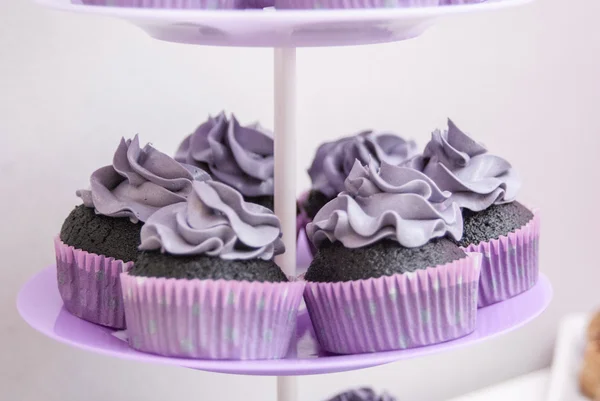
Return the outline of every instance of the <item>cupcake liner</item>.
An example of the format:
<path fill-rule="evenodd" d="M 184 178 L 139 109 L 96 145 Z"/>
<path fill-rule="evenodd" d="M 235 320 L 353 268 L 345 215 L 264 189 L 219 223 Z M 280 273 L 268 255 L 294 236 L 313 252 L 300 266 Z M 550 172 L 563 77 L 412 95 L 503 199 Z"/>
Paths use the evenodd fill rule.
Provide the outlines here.
<path fill-rule="evenodd" d="M 477 252 L 483 255 L 479 288 L 479 296 L 478 307 L 481 308 L 513 297 L 533 287 L 537 282 L 539 275 L 539 250 L 540 220 L 539 211 L 533 210 L 534 217 L 526 225 L 512 233 L 490 241 L 482 242 L 477 245 L 473 244 L 463 248 L 466 252 Z"/>
<path fill-rule="evenodd" d="M 125 328 L 125 320 L 120 281 L 120 274 L 133 266 L 133 262 L 126 262 L 102 255 L 93 254 L 70 246 L 62 242 L 58 236 L 54 241 L 56 257 L 58 289 L 66 309 L 75 316 L 94 323 L 109 327 L 120 329 Z"/>
<path fill-rule="evenodd" d="M 466 257 L 450 263 L 417 271 L 413 273 L 398 274 L 372 279 L 333 283 L 323 283 L 307 282 L 304 296 L 317 338 L 322 348 L 330 352 L 340 354 L 352 354 L 403 349 L 429 345 L 462 337 L 474 331 L 476 322 L 478 284 L 480 269 L 481 255 L 469 252 Z"/>
<path fill-rule="evenodd" d="M 396 8 L 419 7 L 431 7 L 440 5 L 440 0 L 275 0 L 275 8 L 280 9 L 339 9 L 362 8 Z"/>
<path fill-rule="evenodd" d="M 440 5 L 459 5 L 474 4 L 486 2 L 488 0 L 440 0 Z"/>
<path fill-rule="evenodd" d="M 246 0 L 245 2 L 245 6 L 242 8 L 253 9 L 260 9 L 268 7 L 274 7 L 274 0 Z"/>
<path fill-rule="evenodd" d="M 172 279 L 133 276 L 123 272 L 121 278 L 128 329 L 128 338 L 130 346 L 140 351 L 169 356 L 202 359 L 230 359 L 241 360 L 282 358 L 287 354 L 305 284 L 301 281 L 280 283 L 229 281 L 224 280 Z"/>
<path fill-rule="evenodd" d="M 246 8 L 246 0 L 77 0 L 76 3 L 81 3 L 86 5 L 101 6 L 128 7 L 137 8 L 154 8 L 177 9 L 234 9 L 255 8 L 249 6 L 260 6 L 268 0 L 251 1 Z"/>

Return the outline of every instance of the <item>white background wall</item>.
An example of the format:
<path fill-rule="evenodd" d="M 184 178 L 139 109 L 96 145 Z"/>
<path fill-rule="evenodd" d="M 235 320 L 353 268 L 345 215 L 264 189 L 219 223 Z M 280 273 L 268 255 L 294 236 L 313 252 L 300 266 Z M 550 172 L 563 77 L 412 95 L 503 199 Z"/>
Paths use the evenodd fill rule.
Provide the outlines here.
<path fill-rule="evenodd" d="M 300 379 L 300 401 L 317 401 L 350 385 L 368 384 L 387 389 L 407 401 L 440 400 L 547 365 L 550 361 L 554 335 L 559 318 L 567 312 L 592 308 L 598 301 L 598 257 L 600 141 L 598 119 L 600 100 L 600 28 L 597 23 L 600 5 L 597 0 L 538 0 L 535 4 L 518 9 L 446 20 L 418 39 L 402 43 L 350 48 L 308 49 L 299 51 L 298 192 L 309 184 L 305 170 L 319 141 L 371 127 L 390 129 L 425 143 L 432 129 L 443 125 L 447 115 L 517 167 L 526 181 L 520 198 L 543 209 L 542 269 L 553 281 L 556 298 L 547 313 L 524 329 L 467 349 L 357 372 Z M 179 141 L 208 115 L 223 108 L 235 112 L 244 123 L 257 119 L 272 128 L 272 55 L 270 50 L 191 47 L 153 41 L 136 28 L 115 20 L 51 12 L 24 0 L 0 1 L 0 211 L 0 248 L 3 261 L 0 271 L 0 400 L 95 401 L 232 400 L 275 401 L 275 378 L 226 376 L 170 367 L 150 366 L 86 353 L 54 342 L 31 330 L 18 316 L 14 304 L 18 288 L 30 276 L 53 261 L 52 238 L 77 200 L 73 191 L 86 185 L 90 172 L 109 161 L 120 136 L 137 134 L 166 152 L 173 152 Z"/>

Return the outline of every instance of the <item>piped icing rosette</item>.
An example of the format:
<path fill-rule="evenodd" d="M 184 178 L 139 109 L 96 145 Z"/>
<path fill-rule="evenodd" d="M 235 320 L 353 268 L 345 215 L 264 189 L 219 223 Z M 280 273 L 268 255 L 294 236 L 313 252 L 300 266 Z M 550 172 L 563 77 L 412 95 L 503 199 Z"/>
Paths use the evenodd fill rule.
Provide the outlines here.
<path fill-rule="evenodd" d="M 337 395 L 328 401 L 395 401 L 396 398 L 386 393 L 379 395 L 371 388 L 361 388 L 347 391 Z"/>
<path fill-rule="evenodd" d="M 352 169 L 356 160 L 363 164 L 373 164 L 377 167 L 383 162 L 393 165 L 398 165 L 412 156 L 416 153 L 416 144 L 412 141 L 407 141 L 399 136 L 393 134 L 373 131 L 365 131 L 356 135 L 342 138 L 335 141 L 324 143 L 318 149 L 312 164 L 308 171 L 312 184 L 313 189 L 319 191 L 329 198 L 333 198 L 345 189 L 345 180 Z"/>
<path fill-rule="evenodd" d="M 85 206 L 95 209 L 97 213 L 112 217 L 129 217 L 132 222 L 140 221 L 145 222 L 154 212 L 163 207 L 185 201 L 192 189 L 192 183 L 196 180 L 205 180 L 210 178 L 206 172 L 192 166 L 187 166 L 182 164 L 148 144 L 144 148 L 140 147 L 138 135 L 131 140 L 122 138 L 114 156 L 112 165 L 105 166 L 95 171 L 90 178 L 91 188 L 77 191 L 77 195 L 82 198 Z"/>
<path fill-rule="evenodd" d="M 433 180 L 441 189 L 452 193 L 452 200 L 461 207 L 474 211 L 481 211 L 494 204 L 502 204 L 514 201 L 521 184 L 521 180 L 509 162 L 502 158 L 488 153 L 486 148 L 472 139 L 457 127 L 452 121 L 448 119 L 448 130 L 444 132 L 437 130 L 433 132 L 431 141 L 426 145 L 423 154 L 410 160 L 406 164 L 411 167 L 421 171 Z"/>
<path fill-rule="evenodd" d="M 141 230 L 141 250 L 159 250 L 174 255 L 192 255 L 205 254 L 211 256 L 217 256 L 223 259 L 259 259 L 270 260 L 275 255 L 283 253 L 285 249 L 281 236 L 280 220 L 268 209 L 259 205 L 245 202 L 240 193 L 225 184 L 210 180 L 192 183 L 192 192 L 185 203 L 178 203 L 164 207 L 151 216 Z"/>
<path fill-rule="evenodd" d="M 229 120 L 223 111 L 199 126 L 194 133 L 185 138 L 176 152 L 175 159 L 181 162 L 197 166 L 206 170 L 214 179 L 227 184 L 238 190 L 246 197 L 272 196 L 274 189 L 274 143 L 272 134 L 263 128 L 258 123 L 245 126 L 241 126 L 233 114 Z"/>
<path fill-rule="evenodd" d="M 396 241 L 401 245 L 409 248 L 422 246 L 432 239 L 448 235 L 457 240 L 461 237 L 463 227 L 461 213 L 457 204 L 448 201 L 450 194 L 440 190 L 434 182 L 422 173 L 411 168 L 394 166 L 384 161 L 379 169 L 373 162 L 366 168 L 357 159 L 345 182 L 345 190 L 321 209 L 312 222 L 307 225 L 307 235 L 318 248 L 325 241 L 333 242 L 339 241 L 347 248 L 360 248 L 387 238 Z"/>

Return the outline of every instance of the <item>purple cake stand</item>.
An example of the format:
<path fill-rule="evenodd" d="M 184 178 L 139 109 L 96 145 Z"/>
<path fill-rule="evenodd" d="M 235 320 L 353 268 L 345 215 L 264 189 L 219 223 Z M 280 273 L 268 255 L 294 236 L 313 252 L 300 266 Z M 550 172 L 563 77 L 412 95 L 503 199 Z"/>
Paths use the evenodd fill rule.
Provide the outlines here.
<path fill-rule="evenodd" d="M 56 270 L 54 264 L 38 273 L 24 285 L 18 296 L 17 307 L 24 320 L 38 331 L 54 339 L 72 346 L 111 356 L 138 361 L 173 365 L 214 372 L 248 375 L 266 375 L 283 376 L 320 374 L 340 372 L 371 367 L 405 359 L 418 357 L 474 344 L 521 327 L 539 315 L 548 305 L 552 296 L 552 289 L 548 279 L 544 275 L 540 275 L 539 281 L 534 288 L 514 298 L 479 310 L 476 331 L 468 336 L 452 341 L 432 346 L 397 351 L 352 355 L 335 355 L 326 353 L 320 350 L 313 333 L 311 322 L 305 310 L 299 314 L 297 325 L 297 334 L 285 359 L 277 360 L 247 361 L 232 361 L 196 360 L 166 357 L 143 353 L 130 349 L 126 342 L 113 335 L 114 330 L 83 321 L 65 310 L 57 289 Z"/>
<path fill-rule="evenodd" d="M 221 46 L 274 47 L 274 75 L 275 197 L 275 212 L 280 219 L 286 251 L 276 261 L 289 276 L 296 272 L 296 144 L 295 126 L 296 110 L 296 47 L 360 45 L 398 41 L 419 36 L 440 17 L 498 10 L 527 3 L 532 0 L 488 0 L 482 3 L 432 7 L 340 10 L 269 10 L 211 11 L 203 10 L 149 9 L 82 5 L 80 0 L 35 0 L 41 4 L 59 10 L 121 18 L 139 27 L 156 39 L 181 43 Z M 479 310 L 477 331 L 467 337 L 439 345 L 402 351 L 346 356 L 329 355 L 321 353 L 311 332 L 310 320 L 302 313 L 298 322 L 298 334 L 286 359 L 271 361 L 211 361 L 168 358 L 136 352 L 111 334 L 111 330 L 80 320 L 64 310 L 57 289 L 55 267 L 51 266 L 37 275 L 24 286 L 18 297 L 18 309 L 25 320 L 33 327 L 52 338 L 80 348 L 127 359 L 175 365 L 215 372 L 278 376 L 277 391 L 279 401 L 296 401 L 296 384 L 294 375 L 338 372 L 369 367 L 472 344 L 519 327 L 540 314 L 549 303 L 552 293 L 548 280 L 543 275 L 533 289 L 514 299 Z"/>
<path fill-rule="evenodd" d="M 115 17 L 128 21 L 140 28 L 156 39 L 173 42 L 219 46 L 272 47 L 303 47 L 359 45 L 399 41 L 419 36 L 440 17 L 487 11 L 493 11 L 523 4 L 532 0 L 489 0 L 473 4 L 462 4 L 432 7 L 368 9 L 306 10 L 203 10 L 148 8 L 136 8 L 84 5 L 79 0 L 35 0 L 40 4 L 60 10 Z"/>

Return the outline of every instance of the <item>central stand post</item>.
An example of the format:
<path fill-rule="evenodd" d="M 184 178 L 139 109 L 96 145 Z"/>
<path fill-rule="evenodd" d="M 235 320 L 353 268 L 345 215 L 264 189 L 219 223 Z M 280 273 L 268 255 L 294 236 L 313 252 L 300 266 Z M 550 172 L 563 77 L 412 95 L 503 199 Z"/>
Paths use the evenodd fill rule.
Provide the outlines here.
<path fill-rule="evenodd" d="M 285 253 L 276 257 L 276 261 L 287 276 L 296 276 L 296 137 L 295 133 L 296 119 L 296 48 L 275 48 L 274 53 L 274 160 L 275 168 L 274 181 L 275 214 L 279 217 L 282 227 L 283 239 L 286 249 Z M 297 401 L 297 389 L 296 376 L 277 377 L 277 401 Z"/>
<path fill-rule="evenodd" d="M 284 243 L 286 248 L 285 254 L 277 256 L 276 261 L 287 276 L 295 276 L 296 266 L 296 139 L 295 131 L 296 93 L 296 48 L 277 48 L 274 54 L 274 161 L 275 166 L 274 183 L 275 213 L 281 221 Z"/>

